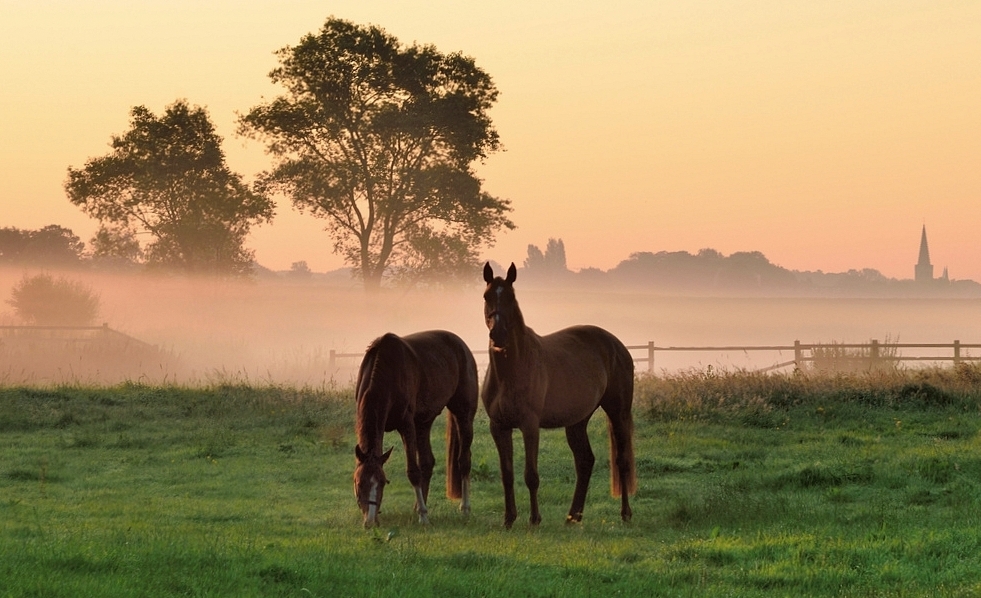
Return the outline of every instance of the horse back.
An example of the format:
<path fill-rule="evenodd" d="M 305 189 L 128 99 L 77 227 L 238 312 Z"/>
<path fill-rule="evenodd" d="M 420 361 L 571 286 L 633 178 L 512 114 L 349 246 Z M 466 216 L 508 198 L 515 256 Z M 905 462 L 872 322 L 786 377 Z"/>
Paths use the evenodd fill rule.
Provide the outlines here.
<path fill-rule="evenodd" d="M 590 416 L 606 397 L 632 392 L 634 370 L 632 358 L 623 343 L 611 333 L 597 326 L 580 325 L 563 329 L 541 337 L 542 355 L 546 370 L 547 384 L 541 420 L 541 427 L 563 427 L 574 424 Z"/>
<path fill-rule="evenodd" d="M 442 330 L 431 330 L 408 335 L 402 338 L 415 355 L 420 367 L 420 385 L 419 400 L 428 403 L 424 406 L 418 406 L 434 412 L 434 417 L 454 399 L 472 403 L 475 410 L 477 398 L 477 372 L 476 363 L 472 353 L 464 341 L 454 333 Z"/>

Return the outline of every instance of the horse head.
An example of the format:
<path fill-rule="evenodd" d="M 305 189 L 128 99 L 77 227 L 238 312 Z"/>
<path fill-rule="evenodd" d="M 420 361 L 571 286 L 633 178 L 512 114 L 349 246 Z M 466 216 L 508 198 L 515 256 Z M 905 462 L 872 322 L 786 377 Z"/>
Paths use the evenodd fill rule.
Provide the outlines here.
<path fill-rule="evenodd" d="M 491 350 L 495 352 L 505 352 L 509 330 L 515 326 L 516 318 L 521 318 L 514 292 L 513 284 L 516 279 L 516 268 L 513 261 L 508 270 L 505 278 L 495 277 L 492 268 L 489 263 L 485 264 L 483 275 L 487 285 L 484 295 L 484 308 L 485 322 L 489 330 Z"/>
<path fill-rule="evenodd" d="M 382 455 L 376 455 L 372 453 L 365 453 L 357 444 L 355 448 L 356 464 L 354 475 L 354 491 L 359 506 L 363 514 L 365 528 L 378 524 L 378 516 L 385 486 L 388 482 L 382 467 L 393 451 L 392 447 Z"/>

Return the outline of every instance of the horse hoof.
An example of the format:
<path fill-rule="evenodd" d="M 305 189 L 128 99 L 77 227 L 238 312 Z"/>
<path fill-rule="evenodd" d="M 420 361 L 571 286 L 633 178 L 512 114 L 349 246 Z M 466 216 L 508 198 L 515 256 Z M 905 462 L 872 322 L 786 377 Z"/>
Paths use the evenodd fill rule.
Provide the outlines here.
<path fill-rule="evenodd" d="M 422 525 L 429 525 L 429 520 L 427 515 L 424 514 L 419 516 L 419 523 Z"/>
<path fill-rule="evenodd" d="M 581 512 L 577 514 L 569 514 L 566 519 L 566 524 L 578 524 L 582 522 L 582 518 L 583 516 Z"/>

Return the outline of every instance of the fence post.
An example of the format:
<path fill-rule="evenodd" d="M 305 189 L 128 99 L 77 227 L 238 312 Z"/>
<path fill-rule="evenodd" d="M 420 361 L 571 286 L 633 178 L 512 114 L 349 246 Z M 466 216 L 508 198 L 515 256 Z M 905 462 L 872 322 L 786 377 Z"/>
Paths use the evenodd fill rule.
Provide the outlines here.
<path fill-rule="evenodd" d="M 654 373 L 654 341 L 648 341 L 648 373 Z"/>
<path fill-rule="evenodd" d="M 957 366 L 961 361 L 961 349 L 959 340 L 954 340 L 953 343 L 954 356 L 953 359 L 954 365 Z"/>
<path fill-rule="evenodd" d="M 879 354 L 879 343 L 877 339 L 871 339 L 870 358 L 870 369 L 874 370 L 878 368 Z"/>
<path fill-rule="evenodd" d="M 335 369 L 336 353 L 334 349 L 329 350 L 329 370 L 332 371 Z"/>
<path fill-rule="evenodd" d="M 802 363 L 802 352 L 801 345 L 799 340 L 794 340 L 794 353 L 795 369 L 800 371 Z"/>

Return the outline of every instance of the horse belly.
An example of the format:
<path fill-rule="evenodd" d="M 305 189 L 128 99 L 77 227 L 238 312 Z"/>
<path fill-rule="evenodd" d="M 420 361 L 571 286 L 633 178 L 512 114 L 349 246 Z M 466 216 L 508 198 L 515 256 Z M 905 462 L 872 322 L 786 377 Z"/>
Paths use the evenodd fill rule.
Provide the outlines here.
<path fill-rule="evenodd" d="M 565 383 L 556 384 L 551 380 L 541 414 L 541 428 L 556 428 L 570 426 L 589 418 L 598 407 L 605 390 L 605 383 L 601 386 L 597 385 L 595 380 L 570 380 Z"/>
<path fill-rule="evenodd" d="M 591 417 L 598 407 L 600 398 L 579 397 L 577 401 L 569 401 L 558 397 L 552 401 L 547 401 L 540 420 L 540 428 L 564 428 L 578 423 Z"/>

